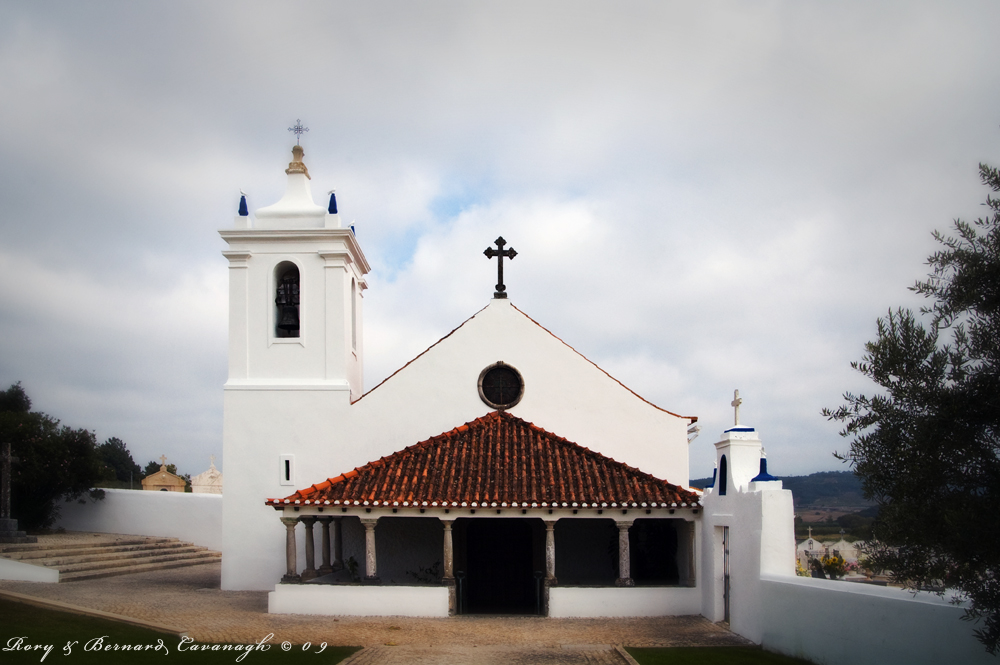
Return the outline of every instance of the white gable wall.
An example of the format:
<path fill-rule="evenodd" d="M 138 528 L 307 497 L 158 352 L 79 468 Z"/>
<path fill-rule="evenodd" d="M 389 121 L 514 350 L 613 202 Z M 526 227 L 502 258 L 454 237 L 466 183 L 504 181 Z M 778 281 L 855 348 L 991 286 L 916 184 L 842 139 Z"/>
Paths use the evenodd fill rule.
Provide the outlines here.
<path fill-rule="evenodd" d="M 507 299 L 496 299 L 445 339 L 417 358 L 353 406 L 352 420 L 360 427 L 354 436 L 368 454 L 367 462 L 470 421 L 493 410 L 479 398 L 477 383 L 481 370 L 500 360 L 515 367 L 524 378 L 524 397 L 508 412 L 559 436 L 679 485 L 688 485 L 687 426 L 691 420 L 670 414 L 647 403 L 513 307 Z"/>

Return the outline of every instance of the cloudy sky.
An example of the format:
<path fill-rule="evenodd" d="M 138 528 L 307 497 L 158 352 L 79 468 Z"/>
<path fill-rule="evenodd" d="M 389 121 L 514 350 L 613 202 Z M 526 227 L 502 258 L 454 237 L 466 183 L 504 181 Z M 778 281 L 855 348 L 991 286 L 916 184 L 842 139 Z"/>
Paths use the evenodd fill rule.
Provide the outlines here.
<path fill-rule="evenodd" d="M 505 272 L 512 302 L 626 384 L 664 409 L 699 417 L 703 432 L 692 446 L 692 478 L 710 474 L 715 437 L 732 423 L 732 392 L 743 395 L 742 421 L 760 429 L 775 474 L 799 474 L 842 468 L 831 453 L 847 446 L 819 409 L 840 404 L 842 392 L 872 390 L 850 367 L 888 308 L 920 303 L 906 288 L 925 274 L 932 230 L 980 215 L 987 191 L 978 182 L 977 163 L 1000 164 L 1000 4 L 986 2 L 753 2 L 731 3 L 559 2 L 8 2 L 0 10 L 0 384 L 21 381 L 37 407 L 70 425 L 125 439 L 140 465 L 164 453 L 184 472 L 200 473 L 221 449 L 222 385 L 226 379 L 227 267 L 217 230 L 231 225 L 242 186 L 255 209 L 280 199 L 296 118 L 311 129 L 302 140 L 316 193 L 336 187 L 342 217 L 352 220 L 372 268 L 365 302 L 366 386 L 375 384 L 487 303 L 492 294 L 496 268 L 481 253 L 501 233 L 520 254 Z"/>

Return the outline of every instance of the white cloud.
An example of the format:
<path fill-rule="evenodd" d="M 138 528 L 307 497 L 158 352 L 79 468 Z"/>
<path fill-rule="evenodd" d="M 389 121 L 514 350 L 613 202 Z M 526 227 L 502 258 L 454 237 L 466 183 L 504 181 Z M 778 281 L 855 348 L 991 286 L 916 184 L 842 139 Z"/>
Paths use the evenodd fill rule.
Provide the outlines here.
<path fill-rule="evenodd" d="M 221 448 L 221 389 L 225 368 L 225 264 L 216 230 L 230 225 L 241 186 L 257 208 L 280 198 L 294 119 L 312 128 L 303 141 L 317 199 L 335 186 L 343 219 L 352 220 L 373 270 L 366 298 L 366 381 L 372 385 L 482 307 L 491 296 L 496 272 L 481 252 L 500 234 L 520 253 L 504 275 L 514 303 L 625 383 L 664 408 L 700 416 L 705 429 L 692 448 L 695 476 L 707 463 L 712 438 L 729 423 L 732 388 L 741 388 L 746 416 L 760 427 L 777 473 L 797 473 L 835 467 L 829 451 L 844 446 L 818 412 L 864 382 L 848 368 L 888 307 L 919 302 L 905 288 L 924 274 L 932 230 L 981 213 L 976 163 L 1000 163 L 1000 70 L 992 53 L 1000 15 L 995 3 L 889 3 L 702 5 L 643 2 L 364 4 L 330 3 L 146 3 L 136 7 L 11 2 L 0 7 L 0 320 L 0 381 L 23 380 L 38 405 L 69 423 L 124 438 L 144 458 L 175 454 L 196 473 L 206 464 L 185 450 Z"/>

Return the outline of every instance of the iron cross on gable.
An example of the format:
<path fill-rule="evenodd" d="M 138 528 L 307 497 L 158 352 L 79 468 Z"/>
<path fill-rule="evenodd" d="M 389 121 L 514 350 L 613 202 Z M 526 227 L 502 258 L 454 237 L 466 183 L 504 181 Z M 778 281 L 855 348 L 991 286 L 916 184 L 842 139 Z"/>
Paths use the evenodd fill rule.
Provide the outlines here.
<path fill-rule="evenodd" d="M 518 253 L 512 248 L 505 250 L 503 249 L 507 242 L 500 236 L 495 242 L 497 249 L 495 250 L 491 247 L 487 248 L 484 253 L 487 258 L 492 259 L 495 255 L 498 259 L 498 281 L 494 295 L 494 298 L 507 298 L 503 281 L 503 258 L 513 259 Z"/>
<path fill-rule="evenodd" d="M 309 128 L 302 126 L 300 119 L 296 119 L 296 123 L 293 127 L 289 127 L 287 130 L 293 132 L 296 136 L 296 145 L 299 145 L 299 140 L 302 134 L 309 131 Z"/>

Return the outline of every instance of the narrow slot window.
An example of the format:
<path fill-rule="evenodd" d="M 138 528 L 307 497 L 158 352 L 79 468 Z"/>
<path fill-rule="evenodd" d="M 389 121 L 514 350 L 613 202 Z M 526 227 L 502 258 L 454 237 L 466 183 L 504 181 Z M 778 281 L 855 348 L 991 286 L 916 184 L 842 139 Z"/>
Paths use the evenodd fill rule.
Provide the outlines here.
<path fill-rule="evenodd" d="M 294 455 L 281 455 L 279 462 L 279 484 L 291 486 L 295 484 L 294 471 Z"/>

